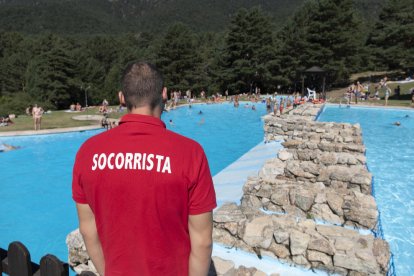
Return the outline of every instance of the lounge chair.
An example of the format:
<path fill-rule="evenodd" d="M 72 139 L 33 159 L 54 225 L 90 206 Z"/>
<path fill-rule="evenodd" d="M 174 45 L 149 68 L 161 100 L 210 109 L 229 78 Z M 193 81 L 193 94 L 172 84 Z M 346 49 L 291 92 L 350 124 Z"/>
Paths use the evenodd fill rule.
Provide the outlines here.
<path fill-rule="evenodd" d="M 308 94 L 308 98 L 309 100 L 313 100 L 317 99 L 316 92 L 315 90 L 310 90 L 312 89 L 307 88 Z"/>

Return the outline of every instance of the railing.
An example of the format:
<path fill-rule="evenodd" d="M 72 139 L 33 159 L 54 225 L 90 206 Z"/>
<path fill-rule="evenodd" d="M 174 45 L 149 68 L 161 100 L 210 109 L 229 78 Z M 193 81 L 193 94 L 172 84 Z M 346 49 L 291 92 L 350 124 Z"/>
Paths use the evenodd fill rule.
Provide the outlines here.
<path fill-rule="evenodd" d="M 16 241 L 9 244 L 7 251 L 1 248 L 0 249 L 0 274 L 4 273 L 4 274 L 12 276 L 69 276 L 69 268 L 68 264 L 61 261 L 53 255 L 48 254 L 41 258 L 40 264 L 32 263 L 30 253 L 26 247 L 20 242 Z M 95 273 L 83 272 L 82 271 L 81 276 L 95 276 Z"/>

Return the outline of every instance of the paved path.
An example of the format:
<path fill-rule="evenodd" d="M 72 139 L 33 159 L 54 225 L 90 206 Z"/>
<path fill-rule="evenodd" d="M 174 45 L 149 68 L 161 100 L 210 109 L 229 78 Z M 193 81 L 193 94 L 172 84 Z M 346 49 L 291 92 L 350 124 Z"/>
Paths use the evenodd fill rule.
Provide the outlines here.
<path fill-rule="evenodd" d="M 103 128 L 99 125 L 90 125 L 92 126 L 87 126 L 75 127 L 67 128 L 47 129 L 35 131 L 34 130 L 18 131 L 14 131 L 0 132 L 0 137 L 22 136 L 35 135 L 54 134 L 70 132 L 74 132 L 99 129 Z"/>
<path fill-rule="evenodd" d="M 249 176 L 257 176 L 259 171 L 263 166 L 266 160 L 276 157 L 278 152 L 282 147 L 279 142 L 266 143 L 262 142 L 256 146 L 233 163 L 217 174 L 213 178 L 216 192 L 217 200 L 219 206 L 226 202 L 234 202 L 239 203 L 243 193 L 242 188 Z"/>

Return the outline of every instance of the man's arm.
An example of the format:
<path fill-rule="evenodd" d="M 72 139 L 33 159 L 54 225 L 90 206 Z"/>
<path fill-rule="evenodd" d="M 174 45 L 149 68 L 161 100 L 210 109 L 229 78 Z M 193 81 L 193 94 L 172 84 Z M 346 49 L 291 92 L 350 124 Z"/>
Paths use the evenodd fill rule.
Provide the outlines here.
<path fill-rule="evenodd" d="M 198 215 L 189 215 L 189 232 L 191 244 L 191 250 L 189 260 L 189 276 L 199 276 L 208 275 L 208 273 L 211 261 L 212 247 L 212 231 L 213 229 L 212 214 L 213 213 L 209 212 Z"/>
<path fill-rule="evenodd" d="M 105 264 L 103 253 L 100 241 L 98 235 L 95 221 L 95 217 L 89 205 L 87 204 L 82 204 L 76 203 L 77 208 L 79 221 L 79 228 L 84 240 L 88 254 L 96 268 L 100 276 L 104 276 L 104 272 Z"/>

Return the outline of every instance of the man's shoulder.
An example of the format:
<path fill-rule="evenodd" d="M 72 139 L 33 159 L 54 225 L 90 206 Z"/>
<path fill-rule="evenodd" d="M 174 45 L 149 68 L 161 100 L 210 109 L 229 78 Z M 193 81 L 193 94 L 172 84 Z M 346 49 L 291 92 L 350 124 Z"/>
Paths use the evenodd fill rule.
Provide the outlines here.
<path fill-rule="evenodd" d="M 166 135 L 168 139 L 171 143 L 176 143 L 182 146 L 193 148 L 195 149 L 202 150 L 202 146 L 196 141 L 192 139 L 175 132 L 170 130 L 166 130 Z"/>
<path fill-rule="evenodd" d="M 79 152 L 83 152 L 87 150 L 95 149 L 97 147 L 102 147 L 104 141 L 108 141 L 112 135 L 113 135 L 111 130 L 110 130 L 99 133 L 87 139 L 81 146 L 79 150 Z"/>

